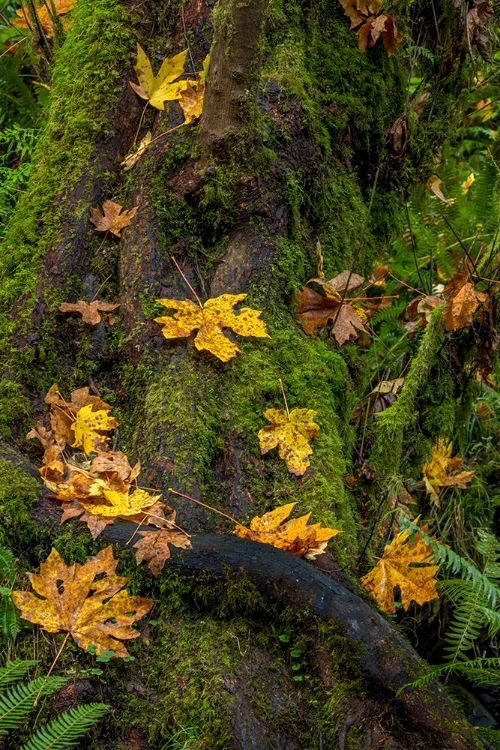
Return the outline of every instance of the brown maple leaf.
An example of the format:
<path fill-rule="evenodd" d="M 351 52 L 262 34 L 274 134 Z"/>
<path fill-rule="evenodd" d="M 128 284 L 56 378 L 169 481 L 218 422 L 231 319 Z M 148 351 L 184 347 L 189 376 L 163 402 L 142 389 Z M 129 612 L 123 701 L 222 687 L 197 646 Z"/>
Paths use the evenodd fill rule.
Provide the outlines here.
<path fill-rule="evenodd" d="M 335 322 L 332 328 L 332 334 L 340 345 L 349 339 L 351 335 L 357 336 L 357 330 L 366 331 L 358 311 L 345 300 L 343 304 L 338 299 L 318 294 L 304 285 L 297 299 L 297 314 L 306 333 L 313 334 L 318 327 L 326 325 L 331 320 Z"/>
<path fill-rule="evenodd" d="M 390 544 L 385 547 L 383 555 L 372 570 L 360 580 L 363 587 L 372 593 L 384 611 L 392 613 L 396 611 L 394 600 L 394 588 L 399 587 L 403 608 L 407 610 L 413 600 L 421 605 L 438 597 L 435 576 L 440 566 L 432 564 L 434 560 L 431 547 L 426 545 L 421 534 L 416 533 L 410 542 L 409 537 L 411 531 L 407 530 L 398 534 Z M 426 533 L 427 529 L 423 527 L 422 531 Z"/>
<path fill-rule="evenodd" d="M 477 291 L 474 284 L 471 279 L 469 267 L 455 274 L 445 287 L 442 294 L 446 297 L 446 305 L 443 315 L 443 319 L 446 329 L 450 331 L 458 330 L 466 326 L 471 324 L 475 312 L 481 303 L 485 302 L 488 298 L 488 294 Z"/>
<path fill-rule="evenodd" d="M 357 31 L 358 37 L 358 46 L 360 50 L 364 50 L 373 47 L 379 38 L 381 37 L 388 56 L 392 55 L 396 47 L 402 40 L 402 35 L 398 32 L 394 18 L 392 15 L 381 14 L 381 15 L 367 19 L 361 28 Z"/>
<path fill-rule="evenodd" d="M 162 529 L 154 532 L 143 532 L 138 535 L 142 538 L 133 545 L 136 550 L 136 557 L 138 564 L 145 560 L 149 561 L 147 567 L 155 577 L 159 576 L 164 565 L 171 555 L 169 544 L 184 549 L 190 548 L 191 544 L 188 536 L 173 530 Z"/>
<path fill-rule="evenodd" d="M 308 559 L 313 559 L 318 555 L 324 553 L 329 539 L 341 532 L 335 529 L 323 527 L 319 524 L 308 524 L 310 513 L 295 519 L 284 522 L 288 517 L 296 503 L 294 502 L 280 507 L 259 517 L 255 517 L 251 520 L 249 528 L 239 525 L 235 528 L 234 534 L 239 537 L 274 546 L 287 551 L 296 556 Z"/>
<path fill-rule="evenodd" d="M 108 199 L 102 204 L 103 214 L 97 209 L 93 207 L 90 209 L 91 213 L 90 221 L 95 225 L 96 231 L 105 232 L 109 231 L 118 237 L 121 237 L 121 230 L 125 227 L 131 224 L 133 219 L 137 212 L 138 208 L 137 206 L 129 210 L 122 211 L 122 206 Z"/>
<path fill-rule="evenodd" d="M 111 545 L 81 565 L 77 563 L 67 566 L 57 551 L 53 548 L 48 558 L 40 567 L 40 574 L 28 573 L 34 593 L 26 591 L 12 591 L 12 599 L 21 612 L 21 617 L 41 626 L 46 631 L 52 633 L 64 631 L 70 634 L 81 648 L 95 646 L 98 656 L 105 651 L 113 651 L 117 657 L 125 657 L 129 655 L 122 641 L 138 637 L 140 633 L 131 626 L 152 608 L 153 602 L 146 598 L 129 595 L 123 588 L 129 579 L 117 576 L 115 572 L 118 563 L 113 556 Z"/>
<path fill-rule="evenodd" d="M 93 300 L 90 304 L 80 300 L 76 303 L 72 303 L 62 302 L 58 309 L 61 313 L 81 314 L 83 322 L 92 325 L 97 325 L 101 320 L 100 312 L 111 312 L 117 309 L 121 305 L 119 304 L 105 303 L 98 300 Z"/>

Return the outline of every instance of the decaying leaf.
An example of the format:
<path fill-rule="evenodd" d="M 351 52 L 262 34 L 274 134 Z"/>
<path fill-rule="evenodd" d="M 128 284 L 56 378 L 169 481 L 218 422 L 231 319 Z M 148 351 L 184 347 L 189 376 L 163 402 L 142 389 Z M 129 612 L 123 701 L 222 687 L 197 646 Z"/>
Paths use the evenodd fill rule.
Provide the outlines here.
<path fill-rule="evenodd" d="M 144 532 L 139 535 L 141 538 L 133 546 L 136 551 L 136 557 L 138 564 L 147 559 L 148 563 L 147 567 L 154 576 L 158 577 L 165 563 L 171 556 L 169 545 L 185 549 L 191 548 L 191 544 L 188 536 L 173 530 L 162 529 L 154 532 Z"/>
<path fill-rule="evenodd" d="M 262 428 L 258 434 L 261 452 L 263 455 L 274 447 L 279 446 L 279 455 L 285 462 L 289 471 L 297 476 L 302 476 L 310 464 L 308 457 L 313 451 L 309 444 L 310 439 L 317 437 L 320 428 L 313 420 L 317 412 L 309 409 L 293 409 L 289 414 L 279 409 L 269 409 L 264 412 L 265 417 L 271 424 Z"/>
<path fill-rule="evenodd" d="M 380 11 L 381 5 L 381 0 L 339 0 L 344 10 L 344 14 L 350 18 L 351 22 L 351 29 L 353 29 L 364 21 L 367 17 Z"/>
<path fill-rule="evenodd" d="M 102 517 L 123 518 L 134 516 L 155 504 L 161 496 L 159 495 L 153 496 L 144 490 L 137 487 L 133 493 L 125 492 L 118 492 L 107 488 L 104 482 L 98 480 L 91 486 L 88 500 L 80 502 L 84 509 L 89 513 L 93 515 L 98 515 Z"/>
<path fill-rule="evenodd" d="M 471 481 L 475 473 L 474 471 L 466 471 L 458 472 L 462 465 L 462 459 L 458 457 L 451 458 L 452 448 L 452 443 L 443 438 L 438 438 L 432 449 L 432 457 L 430 462 L 426 463 L 423 467 L 424 481 L 427 492 L 431 497 L 432 502 L 439 508 L 440 502 L 440 495 L 444 487 L 456 486 L 462 489 L 466 488 L 467 483 Z"/>
<path fill-rule="evenodd" d="M 360 50 L 364 50 L 373 47 L 379 38 L 381 37 L 388 56 L 392 55 L 397 45 L 402 41 L 402 37 L 397 28 L 393 15 L 380 14 L 379 16 L 368 18 L 363 25 L 357 32 L 358 36 L 358 46 Z"/>
<path fill-rule="evenodd" d="M 74 421 L 71 426 L 74 433 L 74 440 L 71 445 L 76 448 L 80 448 L 87 454 L 94 452 L 106 446 L 109 440 L 108 436 L 101 434 L 117 427 L 118 423 L 114 418 L 109 416 L 106 410 L 93 411 L 92 403 L 78 410 Z"/>
<path fill-rule="evenodd" d="M 246 336 L 269 337 L 265 324 L 259 317 L 262 312 L 248 308 L 242 308 L 237 316 L 233 309 L 236 304 L 246 298 L 246 294 L 225 294 L 207 301 L 202 307 L 188 300 L 160 299 L 156 301 L 168 308 L 176 310 L 175 316 L 167 316 L 154 319 L 163 326 L 162 334 L 168 339 L 187 337 L 194 331 L 199 329 L 194 341 L 195 347 L 199 350 L 207 350 L 226 363 L 241 350 L 223 334 L 222 329 L 229 328 L 239 335 Z"/>
<path fill-rule="evenodd" d="M 52 4 L 42 2 L 35 5 L 38 22 L 48 36 L 53 35 L 53 15 Z M 15 11 L 17 17 L 10 21 L 15 27 L 29 29 L 33 31 L 37 31 L 37 24 L 32 17 L 29 4 Z M 57 16 L 61 17 L 65 15 L 74 8 L 77 0 L 53 0 L 54 6 Z M 69 23 L 67 22 L 62 23 L 67 30 Z"/>
<path fill-rule="evenodd" d="M 429 179 L 427 183 L 428 189 L 440 200 L 449 206 L 455 202 L 455 198 L 446 198 L 442 190 L 442 181 L 438 176 L 434 174 Z"/>
<path fill-rule="evenodd" d="M 203 108 L 205 88 L 205 81 L 210 57 L 208 54 L 204 61 L 202 70 L 199 74 L 197 81 L 188 81 L 188 86 L 182 90 L 179 100 L 179 103 L 183 111 L 185 118 L 185 124 L 190 124 L 195 121 L 201 116 Z"/>
<path fill-rule="evenodd" d="M 76 303 L 71 303 L 63 302 L 59 307 L 59 311 L 63 313 L 76 313 L 81 314 L 83 322 L 92 325 L 97 325 L 101 320 L 100 312 L 111 312 L 117 309 L 121 305 L 119 304 L 105 303 L 98 300 L 93 300 L 90 304 L 80 300 Z"/>
<path fill-rule="evenodd" d="M 433 564 L 433 556 L 431 548 L 425 544 L 422 535 L 418 533 L 414 534 L 413 540 L 409 541 L 410 531 L 406 530 L 398 534 L 392 542 L 385 547 L 383 555 L 372 570 L 361 579 L 361 583 L 377 600 L 380 606 L 384 611 L 392 613 L 396 611 L 394 600 L 394 587 L 399 587 L 402 605 L 406 611 L 413 600 L 421 605 L 438 597 L 435 576 L 440 566 Z"/>
<path fill-rule="evenodd" d="M 57 551 L 53 548 L 48 558 L 40 567 L 40 574 L 28 573 L 34 592 L 12 591 L 12 599 L 21 612 L 21 617 L 41 626 L 46 631 L 52 633 L 63 631 L 69 632 L 82 649 L 95 645 L 98 656 L 105 651 L 114 651 L 117 657 L 125 657 L 129 655 L 122 641 L 138 637 L 140 633 L 131 626 L 152 608 L 153 602 L 146 598 L 129 595 L 123 588 L 129 579 L 115 575 L 117 564 L 111 545 L 81 565 L 77 563 L 67 566 Z"/>
<path fill-rule="evenodd" d="M 236 536 L 271 545 L 289 552 L 299 557 L 306 557 L 306 559 L 313 559 L 318 555 L 324 553 L 329 539 L 341 532 L 334 529 L 321 527 L 321 524 L 308 524 L 311 513 L 285 522 L 296 504 L 295 502 L 283 506 L 260 517 L 254 517 L 250 523 L 250 528 L 238 525 L 234 532 Z"/>
<path fill-rule="evenodd" d="M 122 211 L 123 207 L 111 200 L 107 200 L 102 204 L 103 215 L 99 210 L 94 207 L 90 208 L 91 214 L 90 221 L 95 225 L 96 231 L 103 232 L 109 231 L 117 237 L 121 237 L 121 230 L 132 223 L 132 220 L 137 213 L 138 207 L 136 206 L 129 210 Z"/>
<path fill-rule="evenodd" d="M 350 305 L 348 300 L 344 300 L 344 304 L 340 304 L 340 297 L 337 292 L 338 299 L 318 294 L 308 287 L 303 286 L 297 298 L 297 315 L 306 333 L 313 334 L 318 327 L 326 325 L 331 320 L 335 322 L 332 328 L 332 334 L 340 345 L 349 339 L 351 335 L 357 336 L 356 330 L 366 331 L 357 309 Z"/>
<path fill-rule="evenodd" d="M 458 330 L 466 326 L 471 324 L 473 316 L 479 305 L 488 299 L 488 294 L 477 291 L 473 282 L 472 282 L 469 269 L 467 268 L 455 274 L 445 287 L 442 294 L 446 297 L 446 306 L 443 315 L 443 319 L 446 329 L 450 331 Z"/>
<path fill-rule="evenodd" d="M 152 138 L 151 132 L 148 132 L 140 142 L 138 149 L 134 152 L 128 156 L 120 164 L 124 167 L 124 171 L 128 171 L 133 168 L 142 156 L 148 147 L 151 142 Z"/>
<path fill-rule="evenodd" d="M 139 84 L 129 81 L 130 85 L 136 93 L 154 107 L 160 110 L 164 110 L 164 102 L 180 99 L 181 93 L 196 81 L 180 81 L 174 83 L 183 73 L 187 53 L 187 49 L 171 58 L 164 59 L 157 75 L 154 76 L 150 60 L 142 48 L 138 43 L 137 48 L 137 60 L 134 68 Z"/>
<path fill-rule="evenodd" d="M 326 296 L 337 301 L 341 301 L 341 296 L 359 287 L 364 282 L 364 278 L 358 274 L 345 270 L 332 279 L 328 281 L 322 276 L 308 280 L 308 283 L 314 282 L 322 286 Z"/>
<path fill-rule="evenodd" d="M 353 417 L 355 422 L 359 422 L 368 416 L 385 410 L 395 402 L 398 392 L 404 383 L 404 378 L 399 378 L 389 381 L 381 381 L 356 408 Z"/>

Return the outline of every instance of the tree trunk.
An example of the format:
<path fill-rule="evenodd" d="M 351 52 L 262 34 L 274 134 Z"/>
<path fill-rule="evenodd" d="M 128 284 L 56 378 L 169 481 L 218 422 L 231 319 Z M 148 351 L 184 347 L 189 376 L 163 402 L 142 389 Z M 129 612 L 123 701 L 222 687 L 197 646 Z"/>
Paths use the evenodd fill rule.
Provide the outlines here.
<path fill-rule="evenodd" d="M 407 116 L 404 70 L 382 47 L 361 54 L 339 3 L 329 0 L 284 3 L 262 0 L 170 3 L 79 0 L 74 20 L 54 64 L 51 107 L 29 189 L 19 205 L 2 252 L 2 350 L 4 377 L 0 415 L 5 443 L 1 462 L 4 538 L 32 566 L 46 555 L 49 539 L 67 556 L 82 560 L 95 546 L 77 524 L 41 532 L 26 511 L 39 492 L 22 456 L 35 463 L 39 454 L 23 435 L 44 414 L 43 395 L 55 381 L 64 393 L 87 384 L 112 403 L 120 423 L 118 448 L 142 463 L 141 485 L 158 488 L 177 510 L 177 522 L 191 533 L 231 533 L 231 526 L 196 504 L 168 495 L 171 486 L 244 521 L 287 502 L 344 532 L 331 543 L 336 568 L 352 568 L 362 544 L 355 506 L 343 482 L 353 443 L 349 420 L 353 402 L 352 364 L 331 339 L 305 337 L 293 313 L 293 294 L 316 273 L 315 244 L 320 238 L 327 278 L 347 268 L 363 274 L 400 227 L 400 177 L 422 169 L 422 149 L 396 154 L 389 136 L 396 117 Z M 322 612 L 307 596 L 306 563 L 300 563 L 295 590 L 288 580 L 276 603 L 275 584 L 267 592 L 260 575 L 222 545 L 221 556 L 204 561 L 208 571 L 186 581 L 167 569 L 157 586 L 124 555 L 136 588 L 150 588 L 159 605 L 134 664 L 109 665 L 101 694 L 116 710 L 93 747 L 132 748 L 190 747 L 195 748 L 404 748 L 409 740 L 415 748 L 473 748 L 477 741 L 438 686 L 395 695 L 395 690 L 424 670 L 402 636 L 373 611 L 373 620 L 384 634 L 386 653 L 368 654 L 369 643 L 328 604 Z M 199 125 L 183 126 L 151 145 L 134 169 L 125 174 L 120 167 L 141 123 L 143 103 L 131 89 L 136 37 L 146 49 L 156 71 L 161 59 L 188 47 L 196 71 L 212 50 L 203 114 Z M 245 304 L 261 311 L 271 339 L 236 339 L 241 352 L 226 364 L 194 348 L 191 339 L 165 340 L 153 318 L 162 313 L 156 298 L 192 298 L 171 257 L 203 300 L 223 294 L 248 294 Z M 309 469 L 302 478 L 294 478 L 276 455 L 261 457 L 257 437 L 266 408 L 282 408 L 281 378 L 290 408 L 314 408 L 321 428 Z M 57 313 L 60 302 L 97 298 L 121 303 L 118 321 L 91 327 Z M 139 211 L 120 239 L 94 233 L 88 210 L 111 198 Z M 174 101 L 163 112 L 147 107 L 138 140 L 150 129 L 154 137 L 182 123 L 180 107 Z M 449 108 L 442 89 L 425 127 L 426 157 Z M 367 604 L 347 590 L 350 603 L 369 619 Z M 313 571 L 319 583 L 332 598 L 328 575 Z M 253 544 L 264 569 L 272 552 Z M 287 568 L 287 556 L 280 552 L 278 563 Z"/>

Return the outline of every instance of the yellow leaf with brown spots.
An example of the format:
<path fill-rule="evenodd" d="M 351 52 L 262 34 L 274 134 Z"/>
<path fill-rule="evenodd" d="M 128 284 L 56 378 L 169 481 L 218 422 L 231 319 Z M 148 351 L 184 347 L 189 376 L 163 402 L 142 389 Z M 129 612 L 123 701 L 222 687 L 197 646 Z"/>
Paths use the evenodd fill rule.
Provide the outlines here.
<path fill-rule="evenodd" d="M 119 492 L 102 487 L 99 480 L 90 488 L 90 497 L 88 500 L 82 501 L 82 505 L 87 512 L 93 515 L 99 515 L 105 517 L 122 517 L 133 516 L 156 503 L 161 495 L 152 496 L 144 490 L 138 488 L 131 494 L 127 492 Z M 96 498 L 96 502 L 91 502 L 90 500 L 93 494 Z M 105 499 L 105 503 L 101 501 Z"/>
<path fill-rule="evenodd" d="M 80 448 L 87 454 L 93 452 L 97 452 L 98 448 L 106 447 L 109 437 L 101 433 L 115 428 L 119 425 L 115 418 L 109 416 L 106 410 L 92 411 L 92 404 L 88 404 L 77 411 L 75 422 L 71 425 L 71 429 L 74 433 L 74 441 L 71 447 Z"/>
<path fill-rule="evenodd" d="M 162 334 L 168 339 L 187 337 L 194 331 L 199 329 L 194 341 L 195 347 L 199 350 L 207 350 L 226 363 L 240 351 L 238 347 L 224 335 L 222 329 L 227 328 L 242 336 L 269 337 L 265 324 L 260 318 L 261 311 L 254 310 L 250 308 L 242 308 L 237 315 L 233 309 L 239 302 L 246 298 L 246 294 L 225 294 L 209 300 L 201 307 L 189 300 L 158 299 L 158 302 L 170 309 L 176 310 L 174 315 L 154 319 L 163 326 Z"/>
<path fill-rule="evenodd" d="M 432 454 L 431 461 L 423 465 L 424 482 L 426 487 L 427 492 L 431 497 L 432 502 L 439 508 L 440 502 L 440 496 L 444 488 L 448 486 L 457 486 L 462 489 L 466 488 L 467 483 L 473 479 L 475 471 L 464 471 L 457 473 L 457 470 L 461 468 L 462 464 L 462 459 L 458 457 L 451 458 L 452 448 L 452 443 L 443 438 L 438 438 L 432 448 Z"/>
<path fill-rule="evenodd" d="M 317 412 L 309 409 L 293 409 L 289 415 L 283 410 L 275 409 L 269 409 L 264 412 L 265 417 L 271 424 L 261 429 L 258 434 L 261 452 L 263 455 L 278 445 L 280 456 L 285 462 L 289 471 L 297 476 L 302 476 L 310 464 L 308 458 L 313 452 L 309 444 L 310 439 L 317 437 L 320 428 L 313 420 Z"/>
<path fill-rule="evenodd" d="M 41 626 L 46 631 L 53 634 L 62 631 L 69 632 L 82 649 L 95 645 L 98 656 L 107 650 L 114 651 L 117 657 L 125 657 L 129 655 L 122 641 L 138 637 L 141 633 L 131 626 L 152 608 L 153 602 L 146 598 L 129 595 L 123 588 L 129 579 L 117 576 L 115 572 L 117 564 L 111 545 L 81 565 L 77 563 L 67 566 L 57 551 L 53 548 L 48 558 L 40 567 L 40 574 L 28 573 L 34 592 L 22 591 L 12 591 L 12 599 L 21 612 L 21 617 Z"/>
<path fill-rule="evenodd" d="M 271 545 L 289 552 L 297 556 L 312 559 L 318 555 L 324 553 L 329 539 L 341 532 L 339 530 L 323 527 L 319 524 L 307 524 L 311 514 L 307 514 L 296 519 L 292 519 L 284 523 L 285 519 L 287 519 L 296 503 L 295 502 L 280 507 L 260 517 L 254 517 L 250 523 L 250 528 L 238 525 L 234 532 L 236 536 Z"/>
<path fill-rule="evenodd" d="M 394 587 L 399 587 L 402 605 L 406 611 L 413 600 L 421 605 L 438 597 L 435 576 L 440 566 L 433 564 L 433 556 L 432 549 L 425 543 L 421 534 L 416 533 L 411 541 L 409 541 L 410 532 L 407 530 L 400 533 L 390 544 L 385 547 L 383 555 L 372 570 L 361 579 L 361 583 L 377 600 L 380 606 L 384 611 L 392 613 L 396 611 L 394 600 Z"/>

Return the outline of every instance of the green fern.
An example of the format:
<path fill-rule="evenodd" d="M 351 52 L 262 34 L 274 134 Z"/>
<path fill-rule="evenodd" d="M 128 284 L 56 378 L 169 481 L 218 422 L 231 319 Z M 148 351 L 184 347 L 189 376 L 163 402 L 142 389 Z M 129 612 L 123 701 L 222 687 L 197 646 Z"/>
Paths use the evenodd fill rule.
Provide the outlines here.
<path fill-rule="evenodd" d="M 20 750 L 63 750 L 74 746 L 78 741 L 106 712 L 109 708 L 107 704 L 92 703 L 74 708 L 60 715 L 46 726 L 37 731 Z"/>
<path fill-rule="evenodd" d="M 405 685 L 399 689 L 397 695 L 407 688 L 418 688 L 424 686 L 434 679 L 439 678 L 447 677 L 452 674 L 477 684 L 485 684 L 492 685 L 496 687 L 500 687 L 500 658 L 496 657 L 490 658 L 480 658 L 472 660 L 463 661 L 459 661 L 452 664 L 446 664 L 435 667 L 425 675 L 414 681 Z"/>
<path fill-rule="evenodd" d="M 7 640 L 14 641 L 21 630 L 21 627 L 18 612 L 10 598 L 10 591 L 8 596 L 3 596 L 0 600 L 0 630 L 2 634 Z"/>
<path fill-rule="evenodd" d="M 17 660 L 8 661 L 4 667 L 0 668 L 0 691 L 5 690 L 10 685 L 22 679 L 29 670 L 37 664 L 37 661 L 33 660 L 27 660 L 15 659 Z"/>
<path fill-rule="evenodd" d="M 8 582 L 10 586 L 13 586 L 16 572 L 15 567 L 15 559 L 13 555 L 9 550 L 5 548 L 0 546 L 0 571 Z"/>
<path fill-rule="evenodd" d="M 55 676 L 41 677 L 26 684 L 22 684 L 12 687 L 0 697 L 0 735 L 4 735 L 21 724 L 26 717 L 33 709 L 35 700 L 38 695 L 43 696 L 51 695 L 65 685 L 67 680 L 63 678 Z"/>

